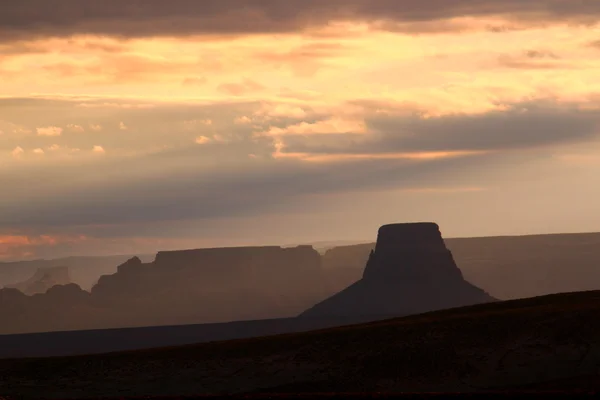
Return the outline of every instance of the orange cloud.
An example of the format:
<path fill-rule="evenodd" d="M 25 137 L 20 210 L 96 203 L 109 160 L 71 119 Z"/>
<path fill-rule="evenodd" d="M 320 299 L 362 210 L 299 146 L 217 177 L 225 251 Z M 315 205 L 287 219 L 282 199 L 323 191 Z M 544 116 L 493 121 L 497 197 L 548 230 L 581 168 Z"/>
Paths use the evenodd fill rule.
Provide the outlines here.
<path fill-rule="evenodd" d="M 211 141 L 210 138 L 209 138 L 205 136 L 200 136 L 195 139 L 195 143 L 196 143 L 201 145 L 209 143 Z"/>
<path fill-rule="evenodd" d="M 68 124 L 67 127 L 70 131 L 77 132 L 84 132 L 85 130 L 82 126 L 74 124 Z"/>
<path fill-rule="evenodd" d="M 63 130 L 61 127 L 51 126 L 47 127 L 36 128 L 37 134 L 39 136 L 59 136 L 62 134 Z"/>
<path fill-rule="evenodd" d="M 403 153 L 364 154 L 327 154 L 323 155 L 319 154 L 303 153 L 278 153 L 273 157 L 278 158 L 294 158 L 310 162 L 334 162 L 351 160 L 388 159 L 427 160 L 461 157 L 483 154 L 487 152 L 465 151 L 453 151 L 451 152 L 425 152 Z"/>
<path fill-rule="evenodd" d="M 18 146 L 11 151 L 11 155 L 15 158 L 19 158 L 24 152 L 24 150 L 22 147 Z"/>
<path fill-rule="evenodd" d="M 64 244 L 75 244 L 87 241 L 88 237 L 84 235 L 50 235 L 46 234 L 38 235 L 21 235 L 0 235 L 0 259 L 15 259 L 35 256 L 36 252 L 41 248 L 53 247 Z"/>
<path fill-rule="evenodd" d="M 182 85 L 182 86 L 189 87 L 201 86 L 207 83 L 208 79 L 204 77 L 199 77 L 201 78 L 187 78 L 183 80 Z"/>
<path fill-rule="evenodd" d="M 217 89 L 221 92 L 227 94 L 234 96 L 241 96 L 247 94 L 265 90 L 264 86 L 254 81 L 246 78 L 243 82 L 239 83 L 231 83 L 223 84 L 219 85 Z"/>
<path fill-rule="evenodd" d="M 31 244 L 31 240 L 28 236 L 20 235 L 0 235 L 0 245 L 8 246 L 9 245 L 26 245 Z"/>
<path fill-rule="evenodd" d="M 357 154 L 353 153 L 327 154 L 300 153 L 292 152 L 284 152 L 285 144 L 280 140 L 276 140 L 274 145 L 275 151 L 271 154 L 273 158 L 280 159 L 286 158 L 291 159 L 295 159 L 307 162 L 322 163 L 326 163 L 355 160 L 400 159 L 419 161 L 423 161 L 450 158 L 464 157 L 476 155 L 488 154 L 491 151 L 452 151 L 418 152 L 402 152 L 380 153 Z"/>
<path fill-rule="evenodd" d="M 292 125 L 285 128 L 271 127 L 267 132 L 261 133 L 264 135 L 275 136 L 295 134 L 301 135 L 324 134 L 364 133 L 369 133 L 363 119 L 354 119 L 331 118 L 331 119 L 320 121 L 313 123 L 302 122 L 298 124 Z"/>

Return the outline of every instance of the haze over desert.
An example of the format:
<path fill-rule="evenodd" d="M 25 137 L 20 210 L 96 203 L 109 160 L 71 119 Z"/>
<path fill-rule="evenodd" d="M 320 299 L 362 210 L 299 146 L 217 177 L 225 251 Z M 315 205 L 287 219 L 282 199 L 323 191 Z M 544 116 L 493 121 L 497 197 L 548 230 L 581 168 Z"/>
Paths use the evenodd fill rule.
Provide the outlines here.
<path fill-rule="evenodd" d="M 0 4 L 0 398 L 95 398 L 99 397 L 294 394 L 525 391 L 599 389 L 599 313 L 600 270 L 600 3 L 596 0 L 84 0 L 18 0 Z"/>

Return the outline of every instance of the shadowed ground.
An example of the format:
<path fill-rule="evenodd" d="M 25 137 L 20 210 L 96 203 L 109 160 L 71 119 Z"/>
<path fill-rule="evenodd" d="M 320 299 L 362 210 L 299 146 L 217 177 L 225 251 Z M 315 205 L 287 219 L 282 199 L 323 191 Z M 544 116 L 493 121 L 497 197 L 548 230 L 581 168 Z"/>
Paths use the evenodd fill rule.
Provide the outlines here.
<path fill-rule="evenodd" d="M 397 319 L 309 332 L 175 347 L 97 355 L 38 359 L 0 360 L 0 393 L 29 397 L 75 397 L 213 394 L 270 392 L 375 391 L 460 391 L 469 392 L 521 388 L 562 390 L 585 384 L 589 387 L 596 385 L 600 362 L 600 292 L 580 292 L 465 307 Z"/>

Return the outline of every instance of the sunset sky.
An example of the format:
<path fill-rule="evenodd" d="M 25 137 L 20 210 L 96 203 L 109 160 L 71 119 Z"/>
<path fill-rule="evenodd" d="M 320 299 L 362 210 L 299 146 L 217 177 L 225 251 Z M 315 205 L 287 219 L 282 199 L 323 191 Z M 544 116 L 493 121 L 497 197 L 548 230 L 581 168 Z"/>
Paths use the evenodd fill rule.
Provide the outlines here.
<path fill-rule="evenodd" d="M 437 221 L 445 237 L 564 232 L 600 231 L 600 24 L 600 0 L 285 0 L 10 0 L 0 3 L 0 261 L 81 254 L 113 254 L 211 246 L 282 244 L 336 240 L 374 240 L 378 226 L 388 222 Z"/>

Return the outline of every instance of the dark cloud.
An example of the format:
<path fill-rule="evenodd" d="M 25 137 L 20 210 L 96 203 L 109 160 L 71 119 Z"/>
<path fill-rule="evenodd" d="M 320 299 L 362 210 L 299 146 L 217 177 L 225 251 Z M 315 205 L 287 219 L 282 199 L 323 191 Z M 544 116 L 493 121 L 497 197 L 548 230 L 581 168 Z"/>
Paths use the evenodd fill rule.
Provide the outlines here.
<path fill-rule="evenodd" d="M 525 56 L 529 58 L 538 59 L 550 58 L 551 59 L 560 59 L 560 57 L 554 53 L 550 51 L 540 50 L 529 50 L 525 52 Z"/>
<path fill-rule="evenodd" d="M 491 176 L 471 177 L 472 171 L 481 171 L 487 166 L 496 171 L 518 164 L 524 165 L 539 157 L 540 148 L 592 139 L 597 132 L 600 111 L 571 105 L 543 101 L 509 105 L 506 110 L 477 115 L 459 115 L 424 119 L 414 110 L 380 102 L 355 101 L 364 106 L 367 124 L 376 133 L 366 141 L 364 135 L 338 139 L 337 143 L 319 142 L 319 135 L 283 137 L 289 151 L 323 154 L 376 154 L 396 152 L 466 150 L 496 150 L 488 154 L 433 160 L 377 159 L 340 161 L 333 163 L 313 163 L 290 159 L 277 159 L 270 157 L 277 147 L 271 137 L 253 137 L 250 127 L 233 125 L 233 116 L 250 115 L 262 105 L 254 103 L 204 106 L 193 105 L 163 106 L 152 109 L 128 109 L 128 120 L 146 115 L 148 129 L 158 121 L 168 119 L 173 121 L 211 115 L 217 125 L 228 119 L 231 141 L 195 146 L 190 137 L 173 148 L 155 153 L 122 158 L 107 156 L 79 161 L 50 164 L 23 164 L 20 168 L 0 170 L 0 187 L 9 188 L 0 199 L 0 226 L 36 232 L 70 231 L 92 235 L 118 236 L 132 233 L 142 225 L 151 224 L 159 230 L 163 223 L 191 221 L 212 221 L 221 219 L 264 216 L 305 208 L 311 198 L 342 193 L 375 190 L 488 185 Z M 294 125 L 297 120 L 280 117 L 276 122 L 279 127 Z M 11 103 L 31 107 L 36 101 L 21 99 Z M 382 108 L 389 110 L 387 117 L 375 112 Z M 315 122 L 323 117 L 312 115 L 306 122 Z M 175 131 L 164 130 L 174 136 Z M 251 152 L 256 158 L 247 157 Z"/>
<path fill-rule="evenodd" d="M 530 51 L 523 55 L 516 56 L 504 55 L 500 56 L 497 61 L 499 66 L 507 68 L 533 70 L 570 69 L 578 68 L 577 66 L 560 60 L 558 57 L 551 53 L 545 53 Z"/>
<path fill-rule="evenodd" d="M 588 44 L 589 47 L 594 47 L 592 48 L 600 49 L 600 40 L 596 40 L 594 41 L 593 41 L 589 43 Z"/>
<path fill-rule="evenodd" d="M 537 69 L 541 70 L 558 69 L 572 69 L 577 66 L 561 61 L 561 57 L 551 51 L 545 50 L 529 50 L 519 55 L 503 55 L 497 58 L 497 62 L 501 67 L 517 69 L 528 69 L 533 70 Z"/>
<path fill-rule="evenodd" d="M 352 144 L 345 147 L 320 145 L 318 137 L 288 137 L 288 146 L 284 151 L 329 154 L 343 153 L 370 154 L 401 152 L 460 151 L 489 151 L 534 148 L 589 139 L 599 134 L 600 116 L 600 109 L 583 109 L 576 104 L 562 104 L 551 101 L 540 101 L 506 105 L 504 109 L 471 115 L 465 114 L 423 118 L 418 111 L 402 108 L 396 108 L 397 114 L 390 112 L 395 106 L 387 106 L 377 103 L 365 102 L 367 115 L 366 122 L 368 127 L 375 132 L 374 138 L 365 139 L 363 134 L 348 135 L 345 139 Z M 381 109 L 388 110 L 389 115 L 378 115 L 374 112 Z"/>
<path fill-rule="evenodd" d="M 402 23 L 406 23 L 408 32 L 418 31 L 418 23 L 423 23 L 425 33 L 435 28 L 433 21 L 442 21 L 453 17 L 501 15 L 517 20 L 558 21 L 591 23 L 596 21 L 600 11 L 600 4 L 595 0 L 348 0 L 222 0 L 208 1 L 186 0 L 22 0 L 18 1 L 4 1 L 0 7 L 0 35 L 7 39 L 37 35 L 108 34 L 126 38 L 161 35 L 213 34 L 217 35 L 298 31 L 307 28 L 326 25 L 329 21 L 342 20 L 352 20 L 376 22 L 385 29 L 386 24 L 392 26 L 394 30 L 402 30 Z M 452 24 L 447 29 L 457 30 Z"/>
<path fill-rule="evenodd" d="M 474 160 L 443 160 L 425 163 L 402 160 L 376 160 L 323 165 L 277 160 L 241 163 L 236 168 L 229 166 L 207 170 L 190 168 L 156 176 L 146 176 L 143 180 L 133 181 L 125 180 L 106 182 L 99 185 L 82 183 L 76 186 L 48 193 L 42 198 L 33 198 L 26 204 L 13 202 L 0 208 L 0 222 L 5 226 L 26 228 L 31 227 L 56 229 L 64 226 L 104 224 L 137 224 L 151 221 L 158 223 L 162 221 L 204 220 L 249 216 L 259 216 L 286 208 L 290 204 L 316 194 L 338 193 L 350 190 L 366 190 L 371 188 L 412 187 L 427 184 L 442 184 L 441 177 Z M 124 162 L 118 163 L 118 168 L 112 160 L 113 166 L 103 165 L 109 170 L 120 169 L 123 177 L 132 166 Z"/>

